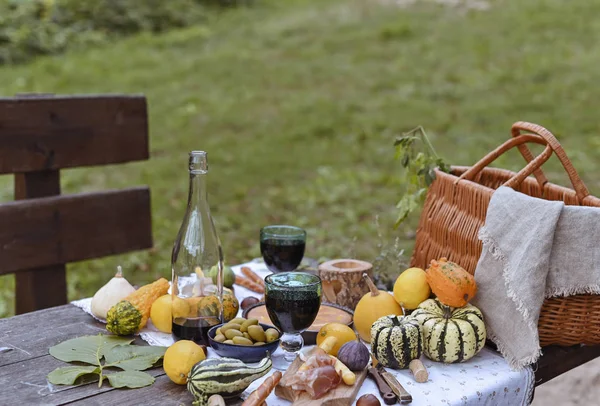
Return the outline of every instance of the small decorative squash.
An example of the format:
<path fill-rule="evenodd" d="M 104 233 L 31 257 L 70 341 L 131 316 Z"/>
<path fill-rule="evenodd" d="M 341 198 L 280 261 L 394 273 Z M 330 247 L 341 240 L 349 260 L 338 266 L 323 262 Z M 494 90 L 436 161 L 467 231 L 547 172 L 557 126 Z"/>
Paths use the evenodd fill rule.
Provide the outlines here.
<path fill-rule="evenodd" d="M 228 289 L 224 287 L 223 296 L 223 313 L 224 322 L 227 322 L 236 317 L 239 309 L 239 302 L 233 293 Z M 199 311 L 202 316 L 208 316 L 219 317 L 219 298 L 215 295 L 211 295 L 203 298 L 199 305 Z"/>
<path fill-rule="evenodd" d="M 481 311 L 473 305 L 468 304 L 461 308 L 454 308 L 444 305 L 438 299 L 427 299 L 410 315 L 420 323 L 423 335 L 424 354 L 434 361 L 449 363 L 464 362 L 476 355 L 484 346 L 486 338 L 486 331 Z"/>
<path fill-rule="evenodd" d="M 110 309 L 107 314 L 107 330 L 119 335 L 128 335 L 133 334 L 145 326 L 150 315 L 152 305 L 156 299 L 166 294 L 169 288 L 169 283 L 165 278 L 162 278 L 150 284 L 141 287 L 132 293 L 112 307 Z"/>
<path fill-rule="evenodd" d="M 342 345 L 336 357 L 351 370 L 354 371 L 362 371 L 368 365 L 370 358 L 370 354 L 368 348 L 358 340 L 352 340 Z"/>
<path fill-rule="evenodd" d="M 93 315 L 101 319 L 106 319 L 108 310 L 113 306 L 135 291 L 135 289 L 123 276 L 121 266 L 117 266 L 118 270 L 114 277 L 97 291 L 93 297 L 91 303 L 91 310 Z"/>
<path fill-rule="evenodd" d="M 354 326 L 361 338 L 367 343 L 371 341 L 371 327 L 373 323 L 383 316 L 392 315 L 402 315 L 402 309 L 393 296 L 387 292 L 378 290 L 366 273 L 362 274 L 371 292 L 364 295 L 358 303 L 355 309 L 353 318 Z"/>
<path fill-rule="evenodd" d="M 429 267 L 426 271 L 427 279 L 432 291 L 442 304 L 453 307 L 461 307 L 466 305 L 475 295 L 477 291 L 477 285 L 473 276 L 457 264 L 450 262 L 445 258 L 442 258 L 438 261 L 432 260 Z"/>
<path fill-rule="evenodd" d="M 250 366 L 237 359 L 227 358 L 208 358 L 194 365 L 191 370 L 188 376 L 187 385 L 188 390 L 195 398 L 199 404 L 205 404 L 207 400 L 211 395 L 218 394 L 226 399 L 239 396 L 252 382 L 268 373 L 272 366 L 272 362 L 270 356 L 266 356 L 257 366 Z"/>
<path fill-rule="evenodd" d="M 422 355 L 423 347 L 421 329 L 418 321 L 411 316 L 395 316 L 391 315 L 382 317 L 375 322 L 371 329 L 371 352 L 375 357 L 383 366 L 398 369 L 407 368 L 413 359 L 417 359 Z"/>

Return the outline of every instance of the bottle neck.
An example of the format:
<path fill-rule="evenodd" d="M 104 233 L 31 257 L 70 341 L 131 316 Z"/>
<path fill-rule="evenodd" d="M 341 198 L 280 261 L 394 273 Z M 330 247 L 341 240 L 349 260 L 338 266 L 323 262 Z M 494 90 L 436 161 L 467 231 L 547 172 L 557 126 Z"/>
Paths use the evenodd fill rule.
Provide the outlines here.
<path fill-rule="evenodd" d="M 207 182 L 206 180 L 208 172 L 207 154 L 203 151 L 191 151 L 189 158 L 189 168 L 190 178 L 188 202 L 188 209 L 194 209 L 199 208 L 208 210 L 207 197 Z"/>
<path fill-rule="evenodd" d="M 189 191 L 188 202 L 188 209 L 204 208 L 208 209 L 207 194 L 207 173 L 194 173 L 190 171 Z"/>

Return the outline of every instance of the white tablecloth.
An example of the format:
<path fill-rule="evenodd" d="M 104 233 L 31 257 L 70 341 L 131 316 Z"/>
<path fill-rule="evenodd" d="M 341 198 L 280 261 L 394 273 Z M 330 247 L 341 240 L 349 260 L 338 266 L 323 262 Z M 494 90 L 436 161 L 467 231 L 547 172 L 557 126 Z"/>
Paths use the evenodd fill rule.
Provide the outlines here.
<path fill-rule="evenodd" d="M 434 362 L 425 358 L 421 358 L 429 373 L 429 380 L 425 383 L 416 383 L 409 370 L 389 370 L 413 397 L 413 406 L 440 405 L 502 405 L 513 406 L 530 404 L 534 386 L 534 375 L 531 368 L 526 368 L 520 371 L 512 371 L 500 354 L 486 347 L 472 359 L 460 364 L 445 364 Z M 140 331 L 140 337 L 151 345 L 168 346 L 174 342 L 170 334 L 159 332 L 149 321 L 148 326 Z M 240 266 L 247 266 L 263 277 L 270 273 L 261 262 L 256 261 L 232 267 L 235 272 L 241 275 Z M 384 405 L 374 381 L 367 377 L 357 397 L 370 393 L 376 395 Z M 262 297 L 261 295 L 236 285 L 235 293 L 239 301 L 248 296 Z M 273 392 L 267 400 L 268 406 L 288 406 L 292 403 L 275 396 Z M 90 314 L 91 298 L 71 302 Z M 254 382 L 248 389 L 248 393 L 260 385 L 268 375 Z M 218 356 L 209 348 L 209 358 Z"/>

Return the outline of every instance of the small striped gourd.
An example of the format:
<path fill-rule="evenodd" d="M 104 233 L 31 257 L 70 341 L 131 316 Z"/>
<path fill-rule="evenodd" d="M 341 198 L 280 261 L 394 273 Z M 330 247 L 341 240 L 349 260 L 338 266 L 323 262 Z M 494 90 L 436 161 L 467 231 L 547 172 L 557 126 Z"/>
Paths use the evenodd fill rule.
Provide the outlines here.
<path fill-rule="evenodd" d="M 220 395 L 225 399 L 238 396 L 255 380 L 266 374 L 272 368 L 272 362 L 270 356 L 266 356 L 256 367 L 251 367 L 238 359 L 226 358 L 212 358 L 206 359 L 194 365 L 189 373 L 187 387 L 189 392 L 195 397 L 199 404 L 204 404 L 211 395 L 216 394 Z"/>
<path fill-rule="evenodd" d="M 164 278 L 160 278 L 159 280 L 141 287 L 110 308 L 107 314 L 107 323 L 106 328 L 111 332 L 120 335 L 130 335 L 135 333 L 145 326 L 150 315 L 152 305 L 155 300 L 166 294 L 169 288 L 169 282 Z"/>
<path fill-rule="evenodd" d="M 420 323 L 423 334 L 424 354 L 429 358 L 435 361 L 447 363 L 456 363 L 466 361 L 474 356 L 483 348 L 486 338 L 486 330 L 481 311 L 474 306 L 469 304 L 460 308 L 455 308 L 444 305 L 437 299 L 427 299 L 410 315 Z"/>
<path fill-rule="evenodd" d="M 417 320 L 410 316 L 402 316 L 390 315 L 379 318 L 372 326 L 371 331 L 371 352 L 382 366 L 398 369 L 407 368 L 411 360 L 419 358 L 423 352 L 422 337 L 420 326 Z"/>

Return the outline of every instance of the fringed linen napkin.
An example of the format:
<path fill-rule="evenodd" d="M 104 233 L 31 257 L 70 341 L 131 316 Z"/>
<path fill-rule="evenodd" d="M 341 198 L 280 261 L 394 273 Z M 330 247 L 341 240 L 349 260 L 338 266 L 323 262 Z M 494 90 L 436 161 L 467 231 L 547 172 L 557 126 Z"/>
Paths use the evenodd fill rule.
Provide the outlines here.
<path fill-rule="evenodd" d="M 474 275 L 478 285 L 478 292 L 473 302 L 484 314 L 488 336 L 497 346 L 512 368 L 519 369 L 535 362 L 541 354 L 537 325 L 544 298 L 588 293 L 600 294 L 600 209 L 580 206 L 568 206 L 561 202 L 534 198 L 505 187 L 500 187 L 493 195 L 488 208 L 485 224 L 479 231 L 479 237 L 483 244 L 483 250 Z"/>

